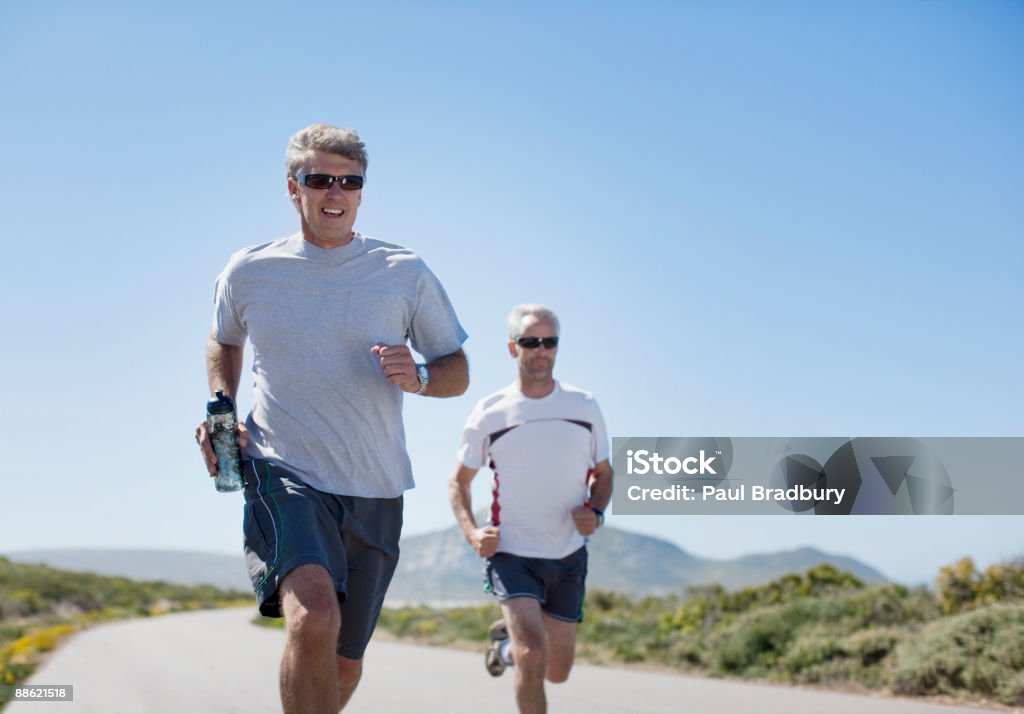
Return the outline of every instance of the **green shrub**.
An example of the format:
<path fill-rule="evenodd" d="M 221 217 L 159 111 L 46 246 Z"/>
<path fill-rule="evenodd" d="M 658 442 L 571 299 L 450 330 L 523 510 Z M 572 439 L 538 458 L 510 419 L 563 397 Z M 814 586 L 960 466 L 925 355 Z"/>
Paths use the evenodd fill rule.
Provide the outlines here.
<path fill-rule="evenodd" d="M 892 627 L 885 627 L 858 631 L 847 636 L 841 642 L 841 649 L 862 667 L 867 668 L 878 664 L 891 654 L 894 649 L 906 636 L 906 631 L 900 628 Z"/>
<path fill-rule="evenodd" d="M 822 666 L 838 658 L 846 658 L 848 654 L 841 644 L 841 638 L 836 636 L 831 627 L 821 624 L 803 629 L 795 638 L 779 661 L 780 668 L 797 680 L 812 682 L 821 681 L 819 670 Z"/>
<path fill-rule="evenodd" d="M 666 642 L 666 647 L 661 661 L 670 666 L 683 666 L 688 668 L 697 667 L 706 667 L 708 663 L 708 648 L 701 637 L 683 636 L 681 637 L 670 637 Z"/>
<path fill-rule="evenodd" d="M 960 695 L 968 692 L 997 698 L 1005 704 L 1014 705 L 1024 703 L 1021 698 L 1024 682 L 1020 676 L 1024 668 L 1024 605 L 999 604 L 987 606 L 962 614 L 941 619 L 927 625 L 918 636 L 904 641 L 895 649 L 891 685 L 896 693 L 917 695 L 932 694 Z"/>
<path fill-rule="evenodd" d="M 1018 562 L 992 565 L 982 573 L 977 572 L 972 558 L 964 558 L 951 565 L 942 567 L 936 582 L 941 610 L 945 614 L 954 614 L 981 606 L 1005 602 L 1019 602 L 1024 599 L 1024 563 Z"/>
<path fill-rule="evenodd" d="M 437 645 L 465 642 L 484 643 L 490 623 L 501 616 L 500 610 L 496 604 L 475 607 L 442 609 L 435 609 L 425 606 L 414 606 L 399 608 L 383 608 L 377 625 L 382 629 L 398 637 L 413 637 L 419 641 Z"/>
<path fill-rule="evenodd" d="M 760 609 L 744 614 L 711 638 L 712 655 L 709 661 L 713 673 L 761 677 L 770 676 L 778 661 L 783 657 L 807 613 L 807 604 L 798 602 L 786 605 Z"/>
<path fill-rule="evenodd" d="M 779 666 L 789 680 L 800 683 L 857 683 L 869 688 L 876 688 L 882 685 L 885 675 L 885 662 L 896 646 L 905 636 L 905 628 L 887 627 L 857 630 L 844 636 L 837 633 L 835 628 L 829 624 L 820 623 L 802 629 L 779 662 Z"/>
<path fill-rule="evenodd" d="M 664 634 L 674 630 L 689 632 L 707 631 L 717 626 L 727 626 L 740 614 L 757 608 L 783 604 L 808 597 L 823 597 L 837 592 L 862 589 L 865 585 L 851 574 L 839 571 L 829 564 L 822 564 L 809 569 L 804 575 L 788 574 L 762 586 L 744 588 L 730 594 L 718 584 L 688 589 L 688 599 L 671 612 L 663 613 L 658 621 L 658 628 Z"/>
<path fill-rule="evenodd" d="M 997 687 L 996 693 L 999 700 L 1010 706 L 1024 706 L 1024 671 L 1019 671 L 1001 680 Z"/>
<path fill-rule="evenodd" d="M 879 682 L 882 676 L 880 666 L 890 654 L 907 626 L 918 626 L 932 613 L 936 612 L 932 599 L 925 591 L 910 591 L 900 585 L 880 585 L 834 594 L 829 597 L 809 596 L 774 606 L 757 608 L 734 618 L 728 625 L 721 625 L 711 635 L 708 645 L 712 653 L 707 662 L 714 673 L 784 679 L 801 682 L 855 681 L 870 686 Z"/>

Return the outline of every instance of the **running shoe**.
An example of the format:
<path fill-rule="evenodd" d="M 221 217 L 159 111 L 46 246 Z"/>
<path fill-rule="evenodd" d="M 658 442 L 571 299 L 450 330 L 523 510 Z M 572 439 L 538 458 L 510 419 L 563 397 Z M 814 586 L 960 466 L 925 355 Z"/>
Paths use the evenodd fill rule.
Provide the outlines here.
<path fill-rule="evenodd" d="M 488 629 L 489 646 L 485 656 L 485 665 L 488 672 L 491 676 L 497 677 L 502 675 L 508 666 L 501 654 L 501 649 L 503 645 L 509 638 L 507 628 L 503 619 L 499 619 L 491 624 Z"/>

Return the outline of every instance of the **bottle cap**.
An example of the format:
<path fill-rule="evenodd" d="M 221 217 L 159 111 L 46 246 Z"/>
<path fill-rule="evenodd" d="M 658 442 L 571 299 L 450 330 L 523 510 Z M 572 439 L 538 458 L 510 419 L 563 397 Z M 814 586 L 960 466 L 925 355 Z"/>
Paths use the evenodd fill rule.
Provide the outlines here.
<path fill-rule="evenodd" d="M 217 390 L 214 397 L 207 402 L 207 414 L 228 414 L 235 412 L 235 406 L 230 397 L 224 395 L 222 390 Z"/>

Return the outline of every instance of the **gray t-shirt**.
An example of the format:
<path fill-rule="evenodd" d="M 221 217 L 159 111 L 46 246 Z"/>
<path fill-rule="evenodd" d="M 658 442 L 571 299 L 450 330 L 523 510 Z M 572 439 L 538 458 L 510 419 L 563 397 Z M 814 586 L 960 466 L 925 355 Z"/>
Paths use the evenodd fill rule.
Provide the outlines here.
<path fill-rule="evenodd" d="M 467 337 L 440 282 L 417 255 L 406 248 L 357 234 L 348 245 L 324 250 L 304 240 L 301 234 L 241 250 L 233 255 L 215 285 L 213 335 L 222 344 L 243 345 L 247 336 L 254 349 L 255 404 L 245 423 L 251 433 L 245 455 L 271 461 L 297 473 L 312 487 L 331 493 L 364 497 L 391 498 L 414 486 L 401 415 L 404 392 L 384 379 L 377 356 L 370 351 L 375 344 L 404 344 L 407 340 L 429 362 L 456 351 Z"/>

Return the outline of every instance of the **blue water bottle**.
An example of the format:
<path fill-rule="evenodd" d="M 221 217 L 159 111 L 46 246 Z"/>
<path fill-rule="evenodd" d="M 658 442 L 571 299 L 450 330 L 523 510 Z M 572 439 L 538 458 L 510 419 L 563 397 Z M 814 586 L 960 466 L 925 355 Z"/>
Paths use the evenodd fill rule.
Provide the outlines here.
<path fill-rule="evenodd" d="M 237 435 L 237 421 L 234 403 L 230 397 L 224 395 L 222 391 L 217 390 L 214 398 L 207 401 L 207 421 L 211 442 L 217 458 L 218 471 L 214 478 L 216 490 L 220 492 L 230 492 L 239 490 L 244 486 L 241 471 L 241 457 Z"/>

